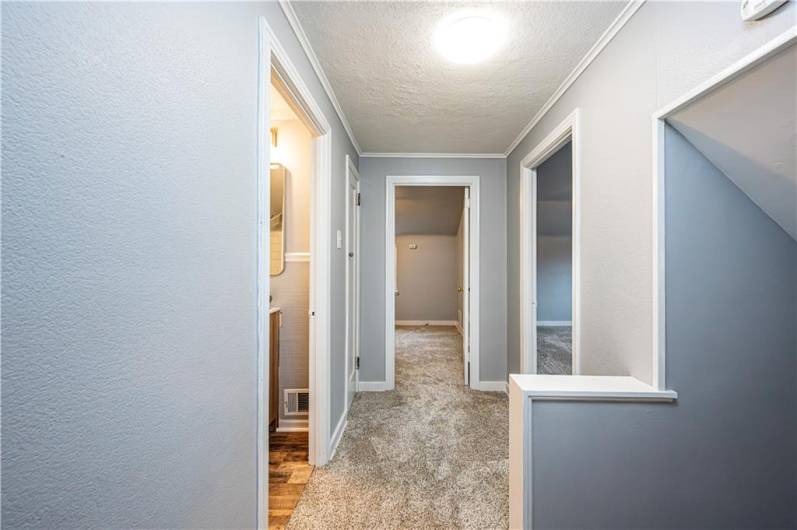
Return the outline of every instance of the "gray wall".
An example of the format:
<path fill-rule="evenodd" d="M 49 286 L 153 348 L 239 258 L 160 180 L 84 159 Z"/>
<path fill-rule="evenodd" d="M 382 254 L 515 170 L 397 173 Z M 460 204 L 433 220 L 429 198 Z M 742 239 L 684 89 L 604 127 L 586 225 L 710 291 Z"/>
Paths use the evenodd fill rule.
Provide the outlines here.
<path fill-rule="evenodd" d="M 644 381 L 651 382 L 653 333 L 652 296 L 653 237 L 652 226 L 652 113 L 795 24 L 797 7 L 793 1 L 758 23 L 746 24 L 740 20 L 738 2 L 646 2 L 564 95 L 511 153 L 507 160 L 508 294 L 508 364 L 510 372 L 519 372 L 519 162 L 575 108 L 580 108 L 583 137 L 582 147 L 581 344 L 583 372 L 588 374 L 633 375 Z"/>
<path fill-rule="evenodd" d="M 537 321 L 570 321 L 572 317 L 572 144 L 568 143 L 537 168 L 537 226 Z"/>
<path fill-rule="evenodd" d="M 357 157 L 277 4 L 4 4 L 2 22 L 3 199 L 2 204 L 2 463 L 2 520 L 12 528 L 249 527 L 255 526 L 256 334 L 256 143 L 257 15 L 264 13 L 333 125 L 333 221 L 327 237 L 344 224 L 344 154 Z M 336 424 L 344 404 L 344 256 L 333 249 L 332 426 Z"/>
<path fill-rule="evenodd" d="M 457 237 L 453 235 L 402 235 L 396 237 L 397 248 L 398 288 L 400 293 L 396 300 L 395 313 L 397 321 L 424 320 L 453 321 L 457 320 Z M 409 244 L 417 244 L 417 249 L 410 249 Z"/>
<path fill-rule="evenodd" d="M 534 462 L 534 528 L 613 528 L 796 528 L 797 518 L 794 501 L 797 494 L 797 423 L 795 419 L 797 388 L 797 244 L 677 132 L 667 130 L 666 239 L 666 299 L 667 381 L 680 395 L 675 404 L 535 403 L 533 439 Z"/>
<path fill-rule="evenodd" d="M 501 159 L 364 158 L 360 161 L 361 191 L 363 197 L 361 242 L 362 246 L 362 345 L 360 378 L 364 381 L 385 381 L 385 306 L 384 293 L 385 271 L 385 214 L 386 192 L 385 180 L 387 175 L 477 175 L 481 176 L 480 261 L 481 305 L 480 324 L 481 380 L 486 381 L 506 381 L 506 230 L 504 210 L 506 202 L 505 173 L 505 161 Z"/>
<path fill-rule="evenodd" d="M 572 321 L 572 238 L 558 236 L 539 236 L 537 243 L 537 322 L 554 321 Z"/>

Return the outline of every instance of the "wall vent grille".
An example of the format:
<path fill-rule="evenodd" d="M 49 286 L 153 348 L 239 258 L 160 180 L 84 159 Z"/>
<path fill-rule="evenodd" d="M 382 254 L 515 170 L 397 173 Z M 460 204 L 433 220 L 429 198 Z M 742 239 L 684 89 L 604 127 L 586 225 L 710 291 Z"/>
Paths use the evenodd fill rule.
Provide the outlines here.
<path fill-rule="evenodd" d="M 299 415 L 307 415 L 309 411 L 309 389 L 284 389 L 284 413 L 286 416 Z"/>

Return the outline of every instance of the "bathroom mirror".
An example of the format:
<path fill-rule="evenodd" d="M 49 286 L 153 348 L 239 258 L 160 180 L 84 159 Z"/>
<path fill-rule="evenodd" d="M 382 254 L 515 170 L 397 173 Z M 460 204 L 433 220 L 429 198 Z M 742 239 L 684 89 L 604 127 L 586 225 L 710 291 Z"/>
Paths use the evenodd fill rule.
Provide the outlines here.
<path fill-rule="evenodd" d="M 280 164 L 272 164 L 270 170 L 270 275 L 273 276 L 281 274 L 285 266 L 285 247 L 284 243 L 285 239 L 285 195 L 286 173 L 285 167 Z"/>

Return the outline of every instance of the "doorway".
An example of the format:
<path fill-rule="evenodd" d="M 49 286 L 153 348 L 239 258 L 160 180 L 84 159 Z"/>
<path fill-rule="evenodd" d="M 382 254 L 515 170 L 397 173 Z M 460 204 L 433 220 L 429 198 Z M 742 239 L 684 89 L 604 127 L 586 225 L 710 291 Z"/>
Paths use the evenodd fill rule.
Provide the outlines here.
<path fill-rule="evenodd" d="M 562 147 L 536 168 L 536 190 L 535 197 L 536 221 L 535 225 L 536 247 L 536 338 L 537 374 L 564 375 L 572 374 L 572 156 L 572 143 L 569 139 Z"/>
<path fill-rule="evenodd" d="M 521 168 L 521 372 L 555 375 L 580 374 L 579 340 L 580 334 L 580 168 L 578 147 L 579 113 L 578 108 L 522 160 Z"/>
<path fill-rule="evenodd" d="M 278 87 L 288 104 L 311 133 L 312 152 L 308 224 L 309 236 L 307 262 L 308 272 L 308 364 L 307 459 L 309 463 L 318 466 L 326 464 L 330 453 L 330 370 L 329 347 L 331 340 L 330 316 L 331 310 L 331 285 L 329 277 L 331 266 L 331 247 L 329 233 L 331 222 L 331 125 L 265 18 L 261 16 L 258 20 L 257 137 L 257 302 L 257 466 L 256 471 L 257 493 L 257 524 L 260 529 L 268 526 L 269 500 L 269 424 L 271 384 L 270 345 L 272 341 L 271 283 L 271 164 L 278 155 L 272 146 L 271 119 L 272 98 L 271 85 Z"/>
<path fill-rule="evenodd" d="M 306 486 L 314 467 L 309 459 L 311 434 L 309 415 L 312 394 L 309 383 L 310 351 L 310 305 L 312 254 L 310 250 L 310 226 L 313 167 L 313 132 L 295 110 L 297 106 L 276 73 L 272 71 L 271 102 L 269 117 L 270 156 L 269 269 L 270 282 L 269 339 L 269 527 L 279 527 L 288 521 Z"/>
<path fill-rule="evenodd" d="M 396 337 L 396 325 L 423 326 L 449 326 L 462 332 L 463 384 L 480 390 L 479 369 L 479 230 L 474 227 L 479 227 L 479 176 L 387 176 L 387 183 L 385 285 L 386 378 L 385 389 L 395 389 Z M 399 241 L 403 251 L 413 252 L 419 250 L 419 243 L 403 239 L 403 234 L 397 234 L 397 196 L 424 188 L 428 190 L 454 190 L 458 193 L 450 238 L 450 250 L 433 257 L 431 263 L 439 263 L 450 254 L 451 265 L 448 274 L 427 285 L 427 289 L 445 288 L 447 293 L 432 297 L 420 308 L 414 308 L 417 304 L 408 300 L 409 296 L 403 298 L 399 284 Z M 457 258 L 458 245 L 462 248 L 461 258 Z M 423 309 L 428 312 L 412 312 L 416 309 Z M 435 242 L 435 248 L 441 248 Z"/>

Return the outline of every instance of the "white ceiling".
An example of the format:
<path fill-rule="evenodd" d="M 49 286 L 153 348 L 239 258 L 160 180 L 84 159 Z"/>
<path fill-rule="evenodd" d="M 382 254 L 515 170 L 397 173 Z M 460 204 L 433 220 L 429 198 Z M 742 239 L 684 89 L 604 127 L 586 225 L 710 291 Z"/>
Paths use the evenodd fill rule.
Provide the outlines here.
<path fill-rule="evenodd" d="M 625 7 L 626 1 L 608 2 L 527 2 L 507 3 L 445 2 L 292 2 L 292 6 L 364 152 L 423 153 L 503 153 Z M 508 21 L 510 35 L 504 48 L 484 63 L 464 66 L 447 63 L 432 47 L 431 40 L 438 21 L 456 10 L 475 7 L 487 8 L 500 14 Z"/>
<path fill-rule="evenodd" d="M 458 229 L 464 204 L 464 188 L 449 186 L 401 186 L 396 188 L 396 235 L 402 235 L 411 234 L 416 235 L 420 234 L 455 235 Z"/>
<path fill-rule="evenodd" d="M 679 112 L 668 121 L 793 238 L 797 241 L 797 45 L 794 45 Z"/>

